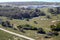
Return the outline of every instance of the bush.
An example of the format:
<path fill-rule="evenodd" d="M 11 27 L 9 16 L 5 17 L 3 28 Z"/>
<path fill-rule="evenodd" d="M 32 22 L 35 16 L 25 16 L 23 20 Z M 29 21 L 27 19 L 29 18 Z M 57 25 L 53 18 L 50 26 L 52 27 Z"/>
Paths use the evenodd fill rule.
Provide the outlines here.
<path fill-rule="evenodd" d="M 19 29 L 28 30 L 39 30 L 37 28 L 32 26 L 28 24 L 24 24 L 26 25 L 21 25 L 17 26 L 18 29 L 21 30 Z"/>
<path fill-rule="evenodd" d="M 32 26 L 31 29 L 32 30 L 36 30 L 37 32 L 38 28 Z"/>
<path fill-rule="evenodd" d="M 10 23 L 9 21 L 4 21 L 6 22 L 2 22 L 2 26 L 7 27 L 13 28 L 13 27 Z"/>
<path fill-rule="evenodd" d="M 18 29 L 20 30 L 22 27 L 22 25 L 17 26 Z"/>
<path fill-rule="evenodd" d="M 35 24 L 39 24 L 35 21 L 34 22 Z"/>
<path fill-rule="evenodd" d="M 46 36 L 43 38 L 51 38 L 51 36 Z"/>
<path fill-rule="evenodd" d="M 26 17 L 26 21 L 29 21 L 28 17 L 27 19 Z"/>
<path fill-rule="evenodd" d="M 45 16 L 49 19 L 51 19 L 51 16 L 49 15 Z"/>
<path fill-rule="evenodd" d="M 24 28 L 23 30 L 23 25 L 19 25 L 18 27 L 17 25 L 18 30 L 24 33 L 25 33 Z"/>
<path fill-rule="evenodd" d="M 40 27 L 37 33 L 44 34 L 46 34 L 46 32 L 41 28 Z"/>
<path fill-rule="evenodd" d="M 54 25 L 49 26 L 51 27 L 52 31 L 60 31 L 60 22 Z"/>
<path fill-rule="evenodd" d="M 48 32 L 47 35 L 50 36 L 58 36 L 59 34 L 59 33 L 55 31 L 50 31 L 52 32 Z"/>
<path fill-rule="evenodd" d="M 16 30 L 18 29 L 14 28 L 12 29 Z"/>

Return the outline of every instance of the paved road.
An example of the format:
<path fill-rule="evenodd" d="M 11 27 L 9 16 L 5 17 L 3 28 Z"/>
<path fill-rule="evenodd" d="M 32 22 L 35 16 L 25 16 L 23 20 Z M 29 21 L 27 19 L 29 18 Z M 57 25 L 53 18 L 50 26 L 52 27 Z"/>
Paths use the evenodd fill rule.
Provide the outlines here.
<path fill-rule="evenodd" d="M 1 30 L 14 35 L 20 37 L 30 40 L 36 40 L 31 38 L 30 38 L 26 36 L 15 33 L 2 28 L 0 28 L 0 30 Z"/>

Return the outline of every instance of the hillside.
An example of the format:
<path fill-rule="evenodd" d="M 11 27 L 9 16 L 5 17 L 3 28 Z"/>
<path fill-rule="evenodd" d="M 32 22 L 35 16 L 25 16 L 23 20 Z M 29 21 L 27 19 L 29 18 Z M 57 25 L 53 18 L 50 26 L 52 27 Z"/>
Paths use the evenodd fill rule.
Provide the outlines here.
<path fill-rule="evenodd" d="M 60 5 L 60 2 L 4 2 L 0 3 L 1 4 L 8 4 L 20 6 L 23 5 Z"/>
<path fill-rule="evenodd" d="M 8 3 L 7 1 L 6 3 L 0 3 L 0 28 L 2 28 L 2 29 L 6 29 L 7 31 L 10 31 L 15 33 L 17 33 L 31 38 L 36 40 L 60 40 L 59 36 L 60 37 L 60 6 L 57 6 L 57 5 L 60 5 L 60 3 L 53 3 L 51 2 L 51 3 L 48 3 L 48 2 L 43 2 L 41 3 L 41 2 L 10 2 Z M 13 37 L 13 36 L 15 37 L 14 35 L 12 35 L 10 36 L 11 35 L 5 32 L 2 31 L 0 31 L 0 34 L 2 34 L 0 37 L 1 40 L 4 40 L 3 38 L 6 38 L 5 40 L 8 40 L 10 38 L 12 40 L 12 38 L 11 37 Z M 54 5 L 58 7 L 53 7 L 53 6 L 52 7 L 49 7 L 49 6 L 45 7 L 45 6 L 39 7 L 39 8 L 34 8 L 34 7 L 30 8 L 31 6 L 28 7 L 26 8 L 25 7 L 22 7 L 20 5 L 24 4 L 23 5 L 33 5 L 34 6 L 34 5 Z M 17 40 L 20 40 L 19 37 L 16 37 L 17 38 Z M 18 6 L 14 6 L 14 5 L 19 5 L 19 7 Z M 1 4 L 6 4 L 6 5 L 1 5 Z M 13 6 L 10 6 L 10 4 L 13 5 Z M 22 38 L 22 40 L 26 40 Z M 9 35 L 10 37 L 8 37 Z M 5 35 L 5 34 L 7 34 Z M 43 3 L 44 3 L 44 4 Z M 8 5 L 7 5 L 8 4 Z M 14 7 L 13 6 L 14 6 Z M 4 34 L 4 35 L 3 34 Z M 7 37 L 7 38 L 6 38 Z M 13 38 L 14 39 L 14 38 Z"/>

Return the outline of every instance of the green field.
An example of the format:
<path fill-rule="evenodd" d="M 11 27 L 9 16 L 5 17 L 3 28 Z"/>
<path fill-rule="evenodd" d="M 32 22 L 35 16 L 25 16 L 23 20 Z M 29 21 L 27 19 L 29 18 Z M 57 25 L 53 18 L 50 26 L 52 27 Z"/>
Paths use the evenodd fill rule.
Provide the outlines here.
<path fill-rule="evenodd" d="M 26 39 L 15 36 L 5 32 L 0 30 L 0 40 L 26 40 Z"/>

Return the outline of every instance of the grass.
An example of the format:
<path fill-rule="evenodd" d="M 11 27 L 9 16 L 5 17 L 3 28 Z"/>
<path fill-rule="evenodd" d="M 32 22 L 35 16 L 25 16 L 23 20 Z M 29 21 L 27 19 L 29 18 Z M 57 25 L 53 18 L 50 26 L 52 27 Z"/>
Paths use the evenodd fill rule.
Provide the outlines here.
<path fill-rule="evenodd" d="M 48 27 L 52 24 L 51 20 L 52 21 L 57 19 L 51 19 L 45 20 L 41 20 L 41 19 L 46 17 L 42 16 L 40 17 L 36 17 L 32 19 L 29 19 L 29 21 L 16 19 L 10 20 L 11 24 L 14 24 L 14 27 L 18 27 L 16 26 L 21 25 L 28 24 L 38 28 L 40 28 L 40 27 L 44 29 L 44 31 L 49 32 L 50 30 L 49 31 L 50 27 Z M 11 31 L 14 32 L 27 36 L 35 39 L 43 38 L 45 35 L 38 34 L 36 33 L 38 32 L 29 30 L 25 31 L 27 33 L 23 33 L 19 31 L 11 29 L 12 28 L 4 28 L 3 26 L 3 28 Z M 3 17 L 4 21 L 6 19 L 7 20 L 9 19 L 5 18 L 4 20 L 4 17 Z M 35 24 L 34 22 L 35 21 L 39 24 Z M 1 25 L 0 27 L 2 27 Z M 56 18 L 56 17 L 55 16 L 55 18 Z"/>
<path fill-rule="evenodd" d="M 13 40 L 12 35 L 11 35 L 0 30 L 0 40 L 9 40 L 9 39 Z"/>
<path fill-rule="evenodd" d="M 26 40 L 26 39 L 15 36 L 5 32 L 0 30 L 0 40 Z"/>

